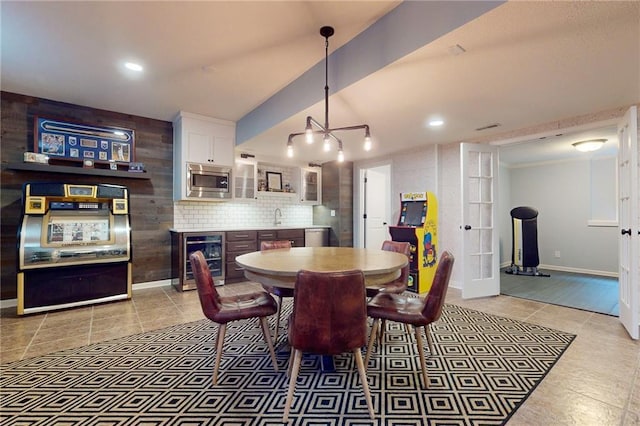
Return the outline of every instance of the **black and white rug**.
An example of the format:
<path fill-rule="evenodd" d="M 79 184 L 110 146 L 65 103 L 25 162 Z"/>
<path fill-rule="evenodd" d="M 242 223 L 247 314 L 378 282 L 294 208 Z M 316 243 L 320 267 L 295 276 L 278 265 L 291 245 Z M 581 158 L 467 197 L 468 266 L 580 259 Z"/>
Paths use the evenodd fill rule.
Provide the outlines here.
<path fill-rule="evenodd" d="M 217 325 L 203 320 L 21 361 L 0 365 L 0 424 L 5 425 L 281 425 L 288 381 L 286 374 L 288 354 L 282 342 L 278 348 L 279 373 L 275 373 L 256 320 L 231 323 L 228 328 L 218 386 L 211 385 Z M 432 327 L 436 354 L 427 358 L 430 387 L 423 390 L 420 380 L 420 367 L 414 340 L 398 324 L 388 324 L 383 354 L 376 348 L 367 370 L 376 416 L 374 422 L 369 419 L 358 375 L 351 354 L 336 357 L 336 372 L 320 372 L 318 357 L 304 357 L 294 397 L 289 425 L 503 425 L 547 374 L 576 336 L 572 334 L 446 304 L 442 319 Z"/>

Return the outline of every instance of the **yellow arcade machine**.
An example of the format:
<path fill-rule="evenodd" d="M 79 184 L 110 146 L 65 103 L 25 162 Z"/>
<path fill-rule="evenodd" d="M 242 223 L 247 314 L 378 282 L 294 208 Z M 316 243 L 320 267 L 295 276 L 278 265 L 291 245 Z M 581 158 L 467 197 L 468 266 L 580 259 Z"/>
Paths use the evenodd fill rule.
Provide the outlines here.
<path fill-rule="evenodd" d="M 425 293 L 429 291 L 435 274 L 438 258 L 438 234 L 437 227 L 438 221 L 437 200 L 434 194 L 430 192 L 411 192 L 400 194 L 401 202 L 401 210 L 397 226 L 390 226 L 389 231 L 393 241 L 409 242 L 411 246 L 410 272 L 409 277 L 408 290 L 417 293 Z"/>

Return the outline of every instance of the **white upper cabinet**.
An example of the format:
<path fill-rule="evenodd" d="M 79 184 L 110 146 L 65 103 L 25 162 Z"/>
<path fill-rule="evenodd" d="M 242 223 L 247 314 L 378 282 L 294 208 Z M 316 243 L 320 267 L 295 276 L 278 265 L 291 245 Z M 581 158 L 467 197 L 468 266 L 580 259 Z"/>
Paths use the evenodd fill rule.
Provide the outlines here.
<path fill-rule="evenodd" d="M 236 159 L 235 164 L 234 176 L 233 178 L 234 182 L 233 186 L 234 190 L 234 198 L 238 200 L 253 200 L 257 198 L 258 181 L 257 176 L 257 162 L 249 159 Z"/>
<path fill-rule="evenodd" d="M 321 168 L 311 167 L 307 168 L 303 167 L 298 169 L 299 173 L 299 186 L 300 204 L 318 205 L 322 203 Z"/>
<path fill-rule="evenodd" d="M 185 112 L 180 112 L 173 121 L 174 135 L 174 163 L 180 164 L 183 169 L 185 162 L 234 167 L 235 132 L 235 123 L 230 121 L 222 120 Z"/>
<path fill-rule="evenodd" d="M 235 123 L 181 111 L 173 121 L 173 156 L 174 200 L 180 200 L 195 199 L 188 196 L 188 187 L 189 178 L 187 170 L 187 164 L 192 163 L 215 167 L 232 169 L 234 165 L 235 133 Z"/>

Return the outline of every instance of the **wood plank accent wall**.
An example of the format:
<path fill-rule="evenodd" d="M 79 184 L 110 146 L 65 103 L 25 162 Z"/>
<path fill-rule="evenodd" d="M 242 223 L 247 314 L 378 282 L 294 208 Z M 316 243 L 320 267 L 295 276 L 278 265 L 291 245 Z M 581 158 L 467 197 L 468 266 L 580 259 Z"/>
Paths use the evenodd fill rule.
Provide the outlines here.
<path fill-rule="evenodd" d="M 331 226 L 329 234 L 329 246 L 348 247 L 353 247 L 353 162 L 347 162 L 341 163 L 334 161 L 322 164 L 322 205 L 314 206 L 313 211 L 313 223 L 317 225 L 326 225 Z M 330 216 L 331 209 L 336 211 L 336 216 Z"/>
<path fill-rule="evenodd" d="M 75 105 L 0 91 L 1 146 L 0 150 L 1 160 L 0 183 L 1 193 L 1 266 L 0 299 L 11 299 L 16 297 L 17 252 L 17 236 L 22 204 L 21 198 L 22 184 L 29 181 L 83 183 L 107 183 L 128 186 L 130 195 L 130 212 L 132 228 L 133 283 L 162 280 L 171 278 L 171 244 L 169 231 L 173 223 L 173 208 L 172 189 L 173 181 L 172 154 L 173 146 L 172 123 L 163 121 Z M 144 163 L 149 179 L 133 179 L 72 174 L 46 173 L 7 169 L 8 163 L 21 163 L 24 151 L 33 151 L 33 119 L 37 115 L 53 117 L 78 123 L 123 127 L 135 130 L 135 160 Z"/>

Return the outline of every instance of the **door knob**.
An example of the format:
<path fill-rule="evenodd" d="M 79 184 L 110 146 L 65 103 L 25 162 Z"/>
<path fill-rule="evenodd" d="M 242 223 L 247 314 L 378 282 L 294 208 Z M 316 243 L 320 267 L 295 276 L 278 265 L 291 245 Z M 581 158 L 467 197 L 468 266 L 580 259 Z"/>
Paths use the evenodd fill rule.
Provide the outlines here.
<path fill-rule="evenodd" d="M 465 225 L 464 228 L 465 230 L 469 230 L 473 228 L 469 225 Z"/>

